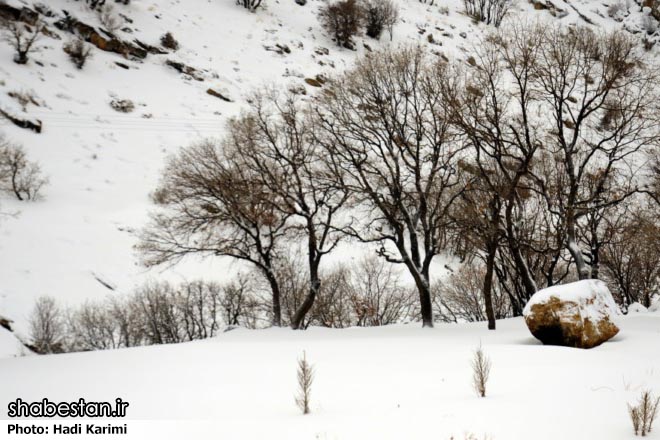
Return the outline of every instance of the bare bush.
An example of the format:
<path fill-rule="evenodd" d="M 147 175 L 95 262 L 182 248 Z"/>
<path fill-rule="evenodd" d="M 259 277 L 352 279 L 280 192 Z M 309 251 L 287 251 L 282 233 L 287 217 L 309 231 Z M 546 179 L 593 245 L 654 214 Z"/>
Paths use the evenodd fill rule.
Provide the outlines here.
<path fill-rule="evenodd" d="M 84 66 L 88 58 L 92 55 L 92 51 L 91 47 L 84 42 L 81 38 L 75 38 L 65 44 L 63 47 L 64 52 L 68 55 L 70 59 L 78 69 L 82 69 Z"/>
<path fill-rule="evenodd" d="M 236 0 L 237 4 L 242 6 L 252 12 L 256 12 L 257 8 L 258 9 L 262 2 L 262 0 Z"/>
<path fill-rule="evenodd" d="M 313 325 L 336 328 L 343 328 L 355 325 L 355 317 L 354 308 L 352 304 L 352 290 L 350 284 L 353 273 L 351 269 L 347 265 L 340 264 L 328 271 L 323 272 L 322 277 L 324 281 L 322 285 L 320 294 L 315 303 L 310 315 L 310 320 Z"/>
<path fill-rule="evenodd" d="M 88 301 L 76 309 L 69 312 L 67 329 L 69 344 L 68 351 L 83 351 L 113 349 L 121 347 L 123 340 L 118 323 L 109 312 L 106 302 L 94 302 Z"/>
<path fill-rule="evenodd" d="M 367 0 L 363 6 L 363 14 L 366 31 L 366 35 L 372 38 L 379 39 L 383 30 L 387 28 L 392 41 L 393 33 L 393 28 L 399 18 L 399 13 L 398 8 L 392 0 Z"/>
<path fill-rule="evenodd" d="M 610 4 L 607 9 L 607 13 L 609 17 L 614 19 L 617 21 L 621 21 L 625 18 L 629 11 L 627 3 L 624 1 L 619 1 Z"/>
<path fill-rule="evenodd" d="M 251 277 L 240 274 L 238 278 L 223 287 L 223 294 L 220 301 L 224 323 L 229 326 L 242 326 L 248 328 L 256 328 L 263 319 L 262 314 L 262 309 L 266 309 L 255 295 L 256 285 L 255 280 Z M 268 323 L 272 320 L 264 320 Z"/>
<path fill-rule="evenodd" d="M 98 9 L 98 17 L 101 24 L 105 29 L 111 33 L 115 33 L 122 26 L 121 18 L 117 15 L 113 6 L 109 4 L 105 4 Z"/>
<path fill-rule="evenodd" d="M 486 270 L 483 264 L 472 262 L 463 265 L 455 272 L 435 285 L 433 291 L 433 298 L 437 316 L 444 321 L 453 322 L 470 322 L 483 321 L 487 319 L 482 288 Z M 496 320 L 505 318 L 509 315 L 510 306 L 507 296 L 502 290 L 498 283 L 494 283 L 492 291 L 492 305 Z"/>
<path fill-rule="evenodd" d="M 255 328 L 260 320 L 257 298 L 251 290 L 252 286 L 243 282 L 239 280 L 226 285 L 198 281 L 182 283 L 176 285 L 164 282 L 145 284 L 129 295 L 108 297 L 100 301 L 90 301 L 68 311 L 65 332 L 66 345 L 61 349 L 68 351 L 102 350 L 136 346 L 175 343 L 203 339 L 215 336 L 225 326 L 240 325 Z"/>
<path fill-rule="evenodd" d="M 37 163 L 29 161 L 25 152 L 22 147 L 13 144 L 0 137 L 0 190 L 8 192 L 14 195 L 19 201 L 30 200 L 37 200 L 40 196 L 40 191 L 44 185 L 48 182 L 47 178 L 43 177 L 40 167 Z"/>
<path fill-rule="evenodd" d="M 489 25 L 492 24 L 496 27 L 499 27 L 511 4 L 511 0 L 463 0 L 466 14 L 476 21 L 483 22 Z"/>
<path fill-rule="evenodd" d="M 651 392 L 645 389 L 642 393 L 638 401 L 637 405 L 628 404 L 628 412 L 632 422 L 635 435 L 645 436 L 651 432 L 653 423 L 657 417 L 660 404 L 660 397 L 655 398 Z"/>
<path fill-rule="evenodd" d="M 473 385 L 475 390 L 480 397 L 486 397 L 486 387 L 490 374 L 491 366 L 491 362 L 488 356 L 484 352 L 481 343 L 474 353 L 474 357 L 471 364 L 473 372 Z"/>
<path fill-rule="evenodd" d="M 14 62 L 18 64 L 26 64 L 29 59 L 29 54 L 38 51 L 39 48 L 36 44 L 42 35 L 45 26 L 41 21 L 31 26 L 21 22 L 4 20 L 0 19 L 0 26 L 2 29 L 2 39 L 10 44 L 15 51 Z"/>
<path fill-rule="evenodd" d="M 307 361 L 305 352 L 303 350 L 303 357 L 298 360 L 297 383 L 298 381 L 298 393 L 295 399 L 296 403 L 304 415 L 310 413 L 310 407 L 311 389 L 314 377 L 314 369 Z"/>
<path fill-rule="evenodd" d="M 397 323 L 409 317 L 412 313 L 416 299 L 414 289 L 402 285 L 400 281 L 401 272 L 396 269 L 394 265 L 376 257 L 366 257 L 361 260 L 351 272 L 349 281 L 350 293 L 350 299 L 355 317 L 354 326 L 377 326 Z"/>
<path fill-rule="evenodd" d="M 178 50 L 179 46 L 179 43 L 175 38 L 171 32 L 168 32 L 161 36 L 160 41 L 162 46 L 168 49 L 174 50 L 174 51 Z"/>
<path fill-rule="evenodd" d="M 130 113 L 135 110 L 135 105 L 132 100 L 128 99 L 114 99 L 110 101 L 110 106 L 115 110 L 121 113 Z"/>
<path fill-rule="evenodd" d="M 97 7 L 101 7 L 105 5 L 106 0 L 85 0 L 90 9 L 95 10 L 96 10 Z"/>
<path fill-rule="evenodd" d="M 34 351 L 41 354 L 60 353 L 65 351 L 65 329 L 63 312 L 52 297 L 43 296 L 37 299 L 29 320 L 31 345 Z"/>
<path fill-rule="evenodd" d="M 318 18 L 323 28 L 332 35 L 337 45 L 345 48 L 352 49 L 353 45 L 352 39 L 358 33 L 362 19 L 363 13 L 362 9 L 356 0 L 340 0 L 333 3 L 330 3 L 320 8 Z"/>

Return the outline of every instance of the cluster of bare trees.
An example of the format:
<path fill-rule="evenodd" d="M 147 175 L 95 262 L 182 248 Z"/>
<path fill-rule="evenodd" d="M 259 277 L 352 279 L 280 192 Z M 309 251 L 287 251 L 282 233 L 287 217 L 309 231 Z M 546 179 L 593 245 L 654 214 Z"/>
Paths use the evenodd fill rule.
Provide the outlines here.
<path fill-rule="evenodd" d="M 476 21 L 494 25 L 495 27 L 499 27 L 507 12 L 511 5 L 511 0 L 463 0 L 463 2 L 466 14 L 471 17 Z"/>
<path fill-rule="evenodd" d="M 108 296 L 103 301 L 88 302 L 76 308 L 64 309 L 51 297 L 42 297 L 37 300 L 30 320 L 31 330 L 31 344 L 37 353 L 55 353 L 69 351 L 85 351 L 181 342 L 211 337 L 231 325 L 257 326 L 255 322 L 249 321 L 255 315 L 251 310 L 257 306 L 248 288 L 248 279 L 240 279 L 223 286 L 213 283 L 194 282 L 175 285 L 168 283 L 154 283 L 143 286 L 129 296 Z"/>
<path fill-rule="evenodd" d="M 404 267 L 416 290 L 418 312 L 424 326 L 433 326 L 435 310 L 442 320 L 487 319 L 492 329 L 498 316 L 519 315 L 526 302 L 539 288 L 576 278 L 605 277 L 625 304 L 636 299 L 648 303 L 657 291 L 657 253 L 657 190 L 648 156 L 659 149 L 657 69 L 642 55 L 634 39 L 623 33 L 597 33 L 588 29 L 520 25 L 490 33 L 466 61 L 439 59 L 419 48 L 374 53 L 357 62 L 355 68 L 329 81 L 318 96 L 308 101 L 267 91 L 255 94 L 249 110 L 231 122 L 226 139 L 194 145 L 171 159 L 154 199 L 162 205 L 143 234 L 139 248 L 147 264 L 170 263 L 190 254 L 230 256 L 252 263 L 270 284 L 273 325 L 282 325 L 281 289 L 292 278 L 277 276 L 286 249 L 294 244 L 304 246 L 306 292 L 288 322 L 293 328 L 303 328 L 315 301 L 323 299 L 322 260 L 345 239 L 371 244 L 384 261 Z M 440 287 L 432 287 L 431 270 L 434 256 L 448 252 L 476 268 Z M 630 245 L 637 240 L 646 246 Z"/>
<path fill-rule="evenodd" d="M 319 20 L 323 28 L 331 35 L 338 46 L 350 49 L 354 47 L 353 39 L 364 28 L 366 35 L 379 40 L 383 30 L 387 29 L 391 40 L 393 36 L 393 28 L 400 18 L 398 8 L 392 0 L 339 0 L 327 4 L 320 8 L 318 15 Z"/>
<path fill-rule="evenodd" d="M 163 282 L 146 284 L 128 295 L 111 295 L 101 301 L 87 302 L 75 308 L 63 308 L 52 297 L 42 297 L 37 300 L 30 319 L 32 348 L 39 353 L 97 350 L 183 342 L 211 337 L 230 327 L 261 328 L 270 325 L 272 321 L 271 297 L 268 285 L 256 272 L 240 275 L 233 281 L 223 285 L 199 281 L 174 284 Z M 401 284 L 395 268 L 379 259 L 372 257 L 357 261 L 353 267 L 338 265 L 322 273 L 325 282 L 310 311 L 299 324 L 301 329 L 311 325 L 339 328 L 354 326 L 374 326 L 390 324 L 412 319 L 416 310 L 414 292 Z M 300 268 L 305 264 L 299 257 L 292 257 L 280 263 L 275 272 L 280 280 L 282 325 L 290 325 L 296 318 L 296 314 L 309 293 L 308 274 Z"/>

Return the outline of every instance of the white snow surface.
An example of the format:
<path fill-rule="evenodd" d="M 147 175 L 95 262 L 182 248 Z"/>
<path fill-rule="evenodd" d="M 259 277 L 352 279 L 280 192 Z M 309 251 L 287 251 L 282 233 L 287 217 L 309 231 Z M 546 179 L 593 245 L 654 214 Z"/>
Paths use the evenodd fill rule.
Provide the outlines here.
<path fill-rule="evenodd" d="M 3 327 L 0 327 L 0 358 L 8 358 L 26 355 L 30 351 L 25 348 L 18 338 L 14 334 Z M 0 374 L 2 374 L 2 371 L 0 367 Z"/>
<path fill-rule="evenodd" d="M 563 313 L 572 316 L 576 307 L 583 320 L 589 319 L 594 323 L 606 317 L 613 321 L 621 313 L 612 296 L 605 282 L 594 279 L 588 279 L 575 282 L 552 286 L 541 290 L 534 294 L 525 307 L 522 313 L 525 317 L 529 315 L 533 306 L 537 304 L 543 304 L 547 302 L 552 298 L 556 298 L 563 302 L 574 304 L 575 307 L 563 309 Z"/>
<path fill-rule="evenodd" d="M 646 307 L 641 304 L 637 302 L 631 304 L 630 305 L 627 309 L 628 313 L 644 313 L 648 311 Z"/>
<path fill-rule="evenodd" d="M 618 440 L 634 438 L 625 403 L 635 401 L 643 388 L 660 392 L 660 313 L 633 314 L 621 318 L 621 332 L 609 342 L 590 350 L 541 345 L 529 333 L 522 318 L 497 321 L 497 331 L 487 331 L 485 323 L 437 325 L 435 329 L 423 329 L 415 324 L 371 328 L 291 330 L 287 329 L 233 330 L 212 339 L 183 344 L 0 360 L 0 409 L 18 397 L 30 402 L 47 398 L 52 401 L 91 400 L 112 401 L 118 396 L 130 403 L 126 419 L 114 419 L 111 423 L 127 423 L 129 435 L 121 438 L 268 439 L 464 439 L 467 433 L 494 440 Z M 293 402 L 296 389 L 296 362 L 303 352 L 315 369 L 310 415 L 302 415 Z M 493 363 L 486 398 L 477 397 L 473 389 L 471 363 L 474 349 L 480 344 Z M 660 430 L 655 429 L 648 438 L 660 440 Z"/>

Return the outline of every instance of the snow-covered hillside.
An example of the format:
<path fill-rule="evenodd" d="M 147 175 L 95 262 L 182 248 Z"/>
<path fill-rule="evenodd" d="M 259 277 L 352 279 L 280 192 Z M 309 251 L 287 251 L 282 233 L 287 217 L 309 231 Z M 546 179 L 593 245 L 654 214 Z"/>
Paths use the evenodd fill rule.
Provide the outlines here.
<path fill-rule="evenodd" d="M 634 438 L 625 403 L 636 401 L 641 389 L 660 389 L 660 344 L 660 312 L 632 314 L 620 320 L 621 332 L 612 341 L 592 350 L 543 346 L 528 333 L 522 318 L 501 321 L 496 332 L 488 331 L 483 323 L 464 325 L 440 325 L 431 330 L 412 325 L 337 330 L 314 328 L 299 333 L 288 329 L 234 330 L 212 339 L 191 343 L 107 351 L 0 360 L 0 408 L 19 396 L 25 400 L 71 401 L 80 399 L 108 401 L 120 397 L 131 404 L 127 410 L 128 438 L 335 439 L 433 439 L 580 440 L 586 439 L 615 440 Z M 296 361 L 304 352 L 316 369 L 311 398 L 311 415 L 301 416 L 293 401 L 296 388 Z M 480 344 L 493 363 L 486 398 L 478 398 L 472 388 L 470 363 L 473 351 Z M 652 432 L 649 438 L 660 438 L 659 432 Z"/>
<path fill-rule="evenodd" d="M 249 13 L 231 0 L 133 0 L 130 5 L 116 8 L 132 20 L 123 24 L 132 32 L 119 31 L 120 38 L 156 45 L 164 32 L 172 32 L 182 46 L 176 53 L 149 56 L 143 61 L 127 60 L 116 54 L 96 50 L 83 70 L 76 70 L 61 48 L 70 36 L 53 28 L 60 38 L 42 38 L 41 49 L 26 66 L 12 63 L 12 49 L 4 42 L 0 43 L 0 106 L 18 116 L 44 122 L 41 135 L 2 122 L 0 127 L 9 139 L 23 144 L 31 159 L 38 161 L 50 180 L 41 202 L 18 202 L 2 195 L 0 211 L 11 215 L 0 217 L 0 311 L 15 321 L 18 331 L 25 333 L 27 316 L 36 297 L 48 294 L 69 305 L 114 292 L 126 292 L 149 278 L 200 278 L 221 280 L 237 269 L 224 260 L 190 261 L 177 267 L 147 271 L 139 265 L 133 250 L 135 231 L 144 225 L 151 203 L 148 196 L 155 186 L 166 155 L 205 136 L 222 136 L 226 118 L 238 113 L 252 88 L 271 83 L 283 88 L 304 87 L 309 94 L 317 90 L 303 80 L 342 71 L 366 51 L 392 45 L 424 43 L 438 53 L 463 58 L 485 28 L 464 15 L 460 0 L 445 1 L 432 5 L 412 0 L 400 0 L 401 20 L 395 27 L 393 42 L 358 38 L 356 50 L 338 49 L 319 25 L 315 15 L 322 1 L 312 0 L 302 7 L 292 1 L 269 1 L 256 13 Z M 520 0 L 513 6 L 508 19 L 518 21 L 557 20 L 564 24 L 593 22 L 593 26 L 634 28 L 641 25 L 641 14 L 635 5 L 621 23 L 607 17 L 608 6 L 600 1 L 555 2 L 552 10 Z M 49 0 L 48 6 L 59 15 L 63 9 L 87 24 L 98 25 L 98 17 L 78 0 Z M 183 62 L 202 72 L 203 82 L 185 76 L 164 64 L 168 60 Z M 127 114 L 115 112 L 109 104 L 112 99 L 130 99 L 136 103 L 136 110 Z M 7 94 L 13 92 L 28 92 L 39 105 L 29 104 L 24 109 Z M 10 6 L 32 6 L 30 1 L 8 0 Z M 217 90 L 232 103 L 208 94 L 207 89 Z M 356 248 L 348 247 L 339 258 L 350 258 Z M 50 24 L 58 18 L 46 18 Z"/>

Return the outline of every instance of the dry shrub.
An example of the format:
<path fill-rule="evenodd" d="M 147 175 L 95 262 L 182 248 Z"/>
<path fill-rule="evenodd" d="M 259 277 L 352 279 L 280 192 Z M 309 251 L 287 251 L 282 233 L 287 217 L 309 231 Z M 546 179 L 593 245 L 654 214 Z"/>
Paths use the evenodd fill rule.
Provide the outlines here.
<path fill-rule="evenodd" d="M 110 106 L 115 110 L 122 113 L 130 113 L 135 109 L 135 105 L 132 100 L 128 99 L 114 99 L 110 102 Z"/>
<path fill-rule="evenodd" d="M 66 43 L 63 47 L 64 52 L 68 55 L 70 59 L 78 69 L 82 69 L 85 64 L 87 60 L 92 54 L 91 47 L 86 44 L 82 39 L 76 38 Z"/>
<path fill-rule="evenodd" d="M 486 269 L 483 264 L 476 262 L 471 262 L 463 265 L 446 279 L 434 285 L 433 290 L 433 298 L 435 313 L 441 321 L 452 322 L 472 322 L 483 321 L 487 319 L 485 308 L 485 303 L 482 291 Z M 510 304 L 506 294 L 496 281 L 492 289 L 492 296 L 493 308 L 496 319 L 502 319 L 508 316 L 510 309 Z"/>
<path fill-rule="evenodd" d="M 474 357 L 471 364 L 473 372 L 473 385 L 475 390 L 480 397 L 486 397 L 486 386 L 489 378 L 491 367 L 491 362 L 488 356 L 484 352 L 481 345 L 481 343 L 474 353 Z"/>
<path fill-rule="evenodd" d="M 295 399 L 296 403 L 304 415 L 310 413 L 309 403 L 310 405 L 311 388 L 314 377 L 314 368 L 306 361 L 306 354 L 303 350 L 303 357 L 298 360 L 298 369 L 297 374 L 298 388 L 298 394 Z"/>
<path fill-rule="evenodd" d="M 650 390 L 646 390 L 642 392 L 637 404 L 637 405 L 628 404 L 628 411 L 632 422 L 635 435 L 645 436 L 652 431 L 652 425 L 658 414 L 658 410 L 660 403 L 660 397 L 655 398 Z"/>
<path fill-rule="evenodd" d="M 392 0 L 368 0 L 364 3 L 363 10 L 364 21 L 366 29 L 366 35 L 372 38 L 379 39 L 383 30 L 387 27 L 391 41 L 393 33 L 393 27 L 399 19 L 399 12 L 397 7 Z"/>
<path fill-rule="evenodd" d="M 162 46 L 168 49 L 174 50 L 174 51 L 178 50 L 179 46 L 179 44 L 171 32 L 167 32 L 162 36 L 161 37 L 160 41 Z"/>
<path fill-rule="evenodd" d="M 362 19 L 362 9 L 356 0 L 341 0 L 336 2 L 327 4 L 320 9 L 318 17 L 321 24 L 324 29 L 333 35 L 334 39 L 338 46 L 352 49 L 353 45 L 352 38 L 358 33 Z"/>
<path fill-rule="evenodd" d="M 499 27 L 511 4 L 511 0 L 463 0 L 466 14 L 476 21 L 494 25 L 495 27 Z"/>

